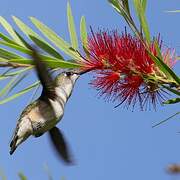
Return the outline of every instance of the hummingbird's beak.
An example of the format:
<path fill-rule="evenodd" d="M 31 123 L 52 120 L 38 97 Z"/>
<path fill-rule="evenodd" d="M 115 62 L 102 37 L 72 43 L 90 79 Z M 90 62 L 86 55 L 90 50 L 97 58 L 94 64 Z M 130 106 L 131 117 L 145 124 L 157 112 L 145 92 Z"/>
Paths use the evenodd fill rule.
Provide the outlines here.
<path fill-rule="evenodd" d="M 77 69 L 73 71 L 73 73 L 78 75 L 82 75 L 91 71 L 91 69 L 81 70 Z"/>

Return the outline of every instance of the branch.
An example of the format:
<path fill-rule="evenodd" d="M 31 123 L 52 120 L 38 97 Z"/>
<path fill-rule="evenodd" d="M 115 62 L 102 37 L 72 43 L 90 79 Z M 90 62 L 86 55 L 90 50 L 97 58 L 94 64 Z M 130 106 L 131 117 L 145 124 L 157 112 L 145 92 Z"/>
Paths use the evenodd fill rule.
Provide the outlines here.
<path fill-rule="evenodd" d="M 20 68 L 25 67 L 29 67 L 33 65 L 29 64 L 23 64 L 15 63 L 5 62 L 7 63 L 3 63 L 1 64 L 0 62 L 0 68 L 5 67 L 19 68 L 22 67 Z"/>

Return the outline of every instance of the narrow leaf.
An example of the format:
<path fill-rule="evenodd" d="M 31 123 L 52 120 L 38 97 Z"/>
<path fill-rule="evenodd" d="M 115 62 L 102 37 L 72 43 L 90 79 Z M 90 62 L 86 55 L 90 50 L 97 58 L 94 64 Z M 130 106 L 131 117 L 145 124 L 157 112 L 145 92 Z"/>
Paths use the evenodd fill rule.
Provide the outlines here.
<path fill-rule="evenodd" d="M 7 180 L 6 176 L 3 170 L 0 170 L 0 174 L 1 180 Z"/>
<path fill-rule="evenodd" d="M 81 17 L 80 26 L 80 30 L 81 40 L 83 45 L 87 50 L 87 42 L 88 44 L 87 40 L 88 42 L 87 38 L 88 40 L 87 36 L 86 21 L 84 16 Z"/>
<path fill-rule="evenodd" d="M 24 38 L 16 31 L 15 32 L 16 34 L 23 43 L 26 48 L 29 48 L 30 46 Z"/>
<path fill-rule="evenodd" d="M 26 74 L 22 74 L 21 76 L 19 75 L 18 79 L 13 83 L 6 93 L 7 96 L 15 87 L 17 87 L 20 82 L 26 77 L 27 77 L 28 73 L 24 73 Z"/>
<path fill-rule="evenodd" d="M 0 41 L 0 45 L 1 43 L 3 45 L 11 48 L 17 50 L 26 54 L 30 54 L 31 52 L 32 51 L 24 47 L 20 46 L 16 44 L 8 43 L 10 42 Z"/>
<path fill-rule="evenodd" d="M 20 45 L 25 47 L 24 43 L 22 42 L 20 38 L 19 38 L 14 30 L 10 24 L 1 16 L 0 17 L 0 22 L 1 24 L 6 30 L 12 38 L 13 38 L 16 43 Z"/>
<path fill-rule="evenodd" d="M 9 82 L 0 92 L 0 96 L 7 95 L 22 81 L 27 75 L 27 73 L 25 74 L 19 75 L 12 78 Z"/>
<path fill-rule="evenodd" d="M 16 24 L 21 30 L 24 34 L 28 36 L 35 44 L 48 53 L 57 58 L 63 59 L 62 58 L 62 56 L 47 42 L 43 39 L 35 32 L 28 26 L 24 23 L 18 18 L 14 16 L 13 15 L 13 19 Z"/>
<path fill-rule="evenodd" d="M 108 1 L 116 11 L 122 15 L 121 13 L 121 9 L 119 5 L 118 1 L 114 0 L 108 0 Z"/>
<path fill-rule="evenodd" d="M 148 0 L 141 0 L 143 11 L 144 13 L 146 11 L 147 1 Z"/>
<path fill-rule="evenodd" d="M 19 77 L 17 76 L 16 76 L 12 78 L 7 84 L 0 92 L 0 97 L 6 94 L 6 92 L 7 94 L 12 85 L 16 82 Z"/>
<path fill-rule="evenodd" d="M 135 9 L 138 17 L 139 19 L 139 21 L 143 30 L 145 36 L 148 43 L 150 43 L 151 39 L 150 37 L 150 33 L 147 20 L 145 14 L 145 12 L 144 11 L 141 3 L 140 0 L 133 0 Z"/>
<path fill-rule="evenodd" d="M 180 96 L 180 91 L 174 89 L 166 86 L 164 85 L 161 86 L 173 93 L 179 96 Z"/>
<path fill-rule="evenodd" d="M 18 45 L 12 44 L 5 42 L 0 41 L 0 44 L 4 45 L 19 51 L 26 54 L 27 55 L 31 55 L 32 53 L 33 52 L 29 49 L 22 47 Z M 0 58 L 1 56 L 7 59 L 15 59 L 20 58 L 18 59 L 23 59 L 23 57 L 16 54 L 12 53 L 11 52 L 4 49 L 3 48 L 3 52 L 2 53 L 0 48 Z M 38 55 L 43 59 L 54 59 L 51 57 L 46 55 L 40 54 Z M 1 62 L 6 62 L 6 60 L 1 58 L 0 59 Z M 55 59 L 58 60 L 60 59 Z M 63 58 L 62 60 L 64 60 Z"/>
<path fill-rule="evenodd" d="M 20 172 L 19 171 L 18 175 L 20 179 L 21 180 L 27 180 L 26 176 L 22 173 Z"/>
<path fill-rule="evenodd" d="M 79 61 L 80 57 L 79 54 L 74 50 L 73 49 L 70 45 L 70 44 L 65 41 L 61 38 L 53 31 L 48 27 L 42 23 L 38 20 L 33 17 L 30 18 L 33 24 L 48 38 L 53 44 L 59 48 L 68 55 L 74 58 L 74 59 L 78 59 Z"/>
<path fill-rule="evenodd" d="M 22 58 L 22 57 L 16 54 L 2 48 L 0 48 L 0 57 L 3 58 L 7 59 L 16 58 Z"/>
<path fill-rule="evenodd" d="M 78 50 L 78 41 L 75 27 L 74 20 L 71 9 L 70 4 L 68 1 L 67 6 L 67 12 L 68 26 L 69 31 L 70 35 L 71 43 L 72 47 L 76 50 Z"/>
<path fill-rule="evenodd" d="M 9 78 L 5 76 L 0 76 L 0 80 L 3 80 Z"/>
<path fill-rule="evenodd" d="M 156 127 L 166 122 L 176 116 L 180 114 L 180 112 L 178 112 L 176 113 L 164 120 L 152 126 L 152 128 Z"/>
<path fill-rule="evenodd" d="M 16 44 L 16 45 L 18 44 L 7 36 L 3 34 L 0 32 L 0 38 L 5 41 L 12 44 Z"/>
<path fill-rule="evenodd" d="M 62 56 L 53 48 L 43 41 L 33 36 L 29 36 L 32 41 L 39 47 L 49 54 L 58 59 L 64 59 L 63 56 Z"/>
<path fill-rule="evenodd" d="M 76 63 L 73 63 L 69 61 L 59 60 L 55 59 L 51 58 L 53 59 L 43 59 L 44 62 L 51 68 L 76 68 L 81 67 L 81 65 Z M 10 60 L 9 61 L 9 62 L 14 63 L 23 64 L 34 65 L 34 64 L 33 60 L 29 59 L 12 59 Z"/>
<path fill-rule="evenodd" d="M 0 105 L 3 104 L 7 103 L 7 102 L 11 101 L 16 98 L 30 91 L 34 88 L 39 85 L 39 81 L 37 82 L 36 82 L 26 88 L 11 96 L 7 98 L 0 101 Z"/>
<path fill-rule="evenodd" d="M 175 99 L 170 99 L 162 103 L 165 104 L 172 104 L 179 103 L 180 102 L 180 98 L 173 98 Z"/>
<path fill-rule="evenodd" d="M 180 85 L 180 80 L 178 76 L 168 67 L 168 65 L 163 62 L 164 61 L 159 58 L 160 57 L 155 57 L 149 50 L 148 52 L 150 56 L 156 64 L 161 71 L 168 77 L 174 79 L 175 82 Z"/>
<path fill-rule="evenodd" d="M 14 72 L 4 74 L 5 77 L 18 75 L 19 74 L 23 73 L 32 69 L 34 67 L 32 66 L 25 68 L 18 70 L 17 70 Z M 1 76 L 0 75 L 0 77 L 1 77 Z"/>
<path fill-rule="evenodd" d="M 155 40 L 155 46 L 157 53 L 158 57 L 162 60 L 163 59 L 162 55 L 161 50 L 160 48 L 157 40 Z"/>
<path fill-rule="evenodd" d="M 173 13 L 180 13 L 180 10 L 168 10 L 164 12 Z"/>
<path fill-rule="evenodd" d="M 140 34 L 138 29 L 135 24 L 130 14 L 129 5 L 127 0 L 124 1 L 120 0 L 108 0 L 108 1 L 117 12 L 124 18 L 128 25 L 134 33 L 137 36 L 141 38 L 141 34 Z M 126 5 L 125 7 L 123 6 Z"/>

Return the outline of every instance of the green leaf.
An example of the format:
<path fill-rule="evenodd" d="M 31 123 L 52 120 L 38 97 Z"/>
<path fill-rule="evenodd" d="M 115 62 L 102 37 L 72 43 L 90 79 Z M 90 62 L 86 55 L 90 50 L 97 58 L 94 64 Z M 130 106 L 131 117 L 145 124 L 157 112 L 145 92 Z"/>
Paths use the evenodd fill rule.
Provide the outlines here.
<path fill-rule="evenodd" d="M 26 176 L 21 172 L 19 172 L 18 175 L 20 179 L 21 180 L 27 180 Z"/>
<path fill-rule="evenodd" d="M 76 63 L 73 63 L 69 61 L 59 60 L 55 59 L 51 58 L 53 59 L 43 59 L 43 63 L 44 62 L 51 68 L 77 68 L 81 67 L 81 65 Z M 12 63 L 25 64 L 34 65 L 34 64 L 33 60 L 29 59 L 24 59 L 25 58 L 21 59 L 12 59 L 8 61 Z"/>
<path fill-rule="evenodd" d="M 85 47 L 87 49 L 88 38 L 86 26 L 86 21 L 84 16 L 81 17 L 80 26 L 80 30 L 81 40 L 84 48 Z"/>
<path fill-rule="evenodd" d="M 0 18 L 0 22 L 1 24 L 6 30 L 9 34 L 14 40 L 16 43 L 24 47 L 25 47 L 24 43 L 22 41 L 12 27 L 1 15 Z"/>
<path fill-rule="evenodd" d="M 180 96 L 180 92 L 179 91 L 172 88 L 168 87 L 164 85 L 161 86 L 173 93 L 179 96 Z"/>
<path fill-rule="evenodd" d="M 18 45 L 18 44 L 7 36 L 3 34 L 0 32 L 0 38 L 5 41 L 9 43 Z"/>
<path fill-rule="evenodd" d="M 178 112 L 176 113 L 164 120 L 152 126 L 152 128 L 156 127 L 166 122 L 176 116 L 180 114 L 180 112 Z"/>
<path fill-rule="evenodd" d="M 40 81 L 36 82 L 26 88 L 11 96 L 7 98 L 0 101 L 0 105 L 1 105 L 13 100 L 14 99 L 30 91 L 34 88 L 39 85 L 40 82 L 38 82 Z"/>
<path fill-rule="evenodd" d="M 153 60 L 161 71 L 168 77 L 172 79 L 179 85 L 180 85 L 180 80 L 178 76 L 168 67 L 168 65 L 163 62 L 164 61 L 159 58 L 160 57 L 155 57 L 148 49 L 148 53 Z"/>
<path fill-rule="evenodd" d="M 145 36 L 148 43 L 150 43 L 151 40 L 150 33 L 147 20 L 145 14 L 145 12 L 142 5 L 140 0 L 133 0 L 135 9 L 136 11 L 136 13 L 139 19 L 139 21 L 143 30 Z"/>
<path fill-rule="evenodd" d="M 20 77 L 16 76 L 12 78 L 7 84 L 0 92 L 0 97 L 6 94 L 12 86 L 17 80 L 17 79 Z"/>
<path fill-rule="evenodd" d="M 0 44 L 11 48 L 17 50 L 26 54 L 30 54 L 31 52 L 32 51 L 24 47 L 20 46 L 16 44 L 9 43 L 4 41 L 0 41 Z"/>
<path fill-rule="evenodd" d="M 15 69 L 10 67 L 9 68 L 5 68 L 5 71 L 3 72 L 2 73 L 0 76 L 3 76 L 10 72 L 12 69 Z"/>
<path fill-rule="evenodd" d="M 172 104 L 179 103 L 180 102 L 180 98 L 173 98 L 175 99 L 170 99 L 162 103 L 165 104 Z"/>
<path fill-rule="evenodd" d="M 0 80 L 3 80 L 9 78 L 5 76 L 0 76 Z"/>
<path fill-rule="evenodd" d="M 2 48 L 0 48 L 0 57 L 3 58 L 7 59 L 18 58 L 22 58 L 22 57 L 16 54 Z"/>
<path fill-rule="evenodd" d="M 119 5 L 117 1 L 113 0 L 108 0 L 108 1 L 116 11 L 120 14 L 121 14 L 120 6 Z"/>
<path fill-rule="evenodd" d="M 6 93 L 7 96 L 17 85 L 18 87 L 18 85 L 23 79 L 27 77 L 28 73 L 24 73 L 26 74 L 18 75 L 19 76 L 17 80 L 13 83 Z"/>
<path fill-rule="evenodd" d="M 120 0 L 121 1 L 117 0 L 108 0 L 108 2 L 112 5 L 115 10 L 123 16 L 125 15 L 123 15 L 124 13 L 127 14 L 129 17 L 130 13 L 129 8 L 129 4 L 127 0 L 126 1 L 122 0 L 124 1 Z"/>
<path fill-rule="evenodd" d="M 16 24 L 21 30 L 24 34 L 28 36 L 35 44 L 48 53 L 57 58 L 63 59 L 62 58 L 62 56 L 47 42 L 43 39 L 29 27 L 18 18 L 14 16 L 13 15 L 13 19 Z"/>
<path fill-rule="evenodd" d="M 160 48 L 157 40 L 155 40 L 154 44 L 155 42 L 155 47 L 157 52 L 157 56 L 162 60 L 163 59 L 162 55 L 161 50 Z"/>
<path fill-rule="evenodd" d="M 32 53 L 33 52 L 29 49 L 22 47 L 21 46 L 12 44 L 5 42 L 0 41 L 0 44 L 4 45 L 19 51 L 26 54 L 27 55 L 31 55 Z M 13 55 L 11 52 L 4 49 L 2 49 L 6 51 L 4 52 L 5 51 L 1 52 L 1 48 L 0 50 L 1 54 L 0 53 L 0 57 L 3 56 L 5 58 L 7 58 L 5 59 L 4 59 L 0 58 L 1 63 L 2 62 L 6 62 L 8 61 L 6 59 L 18 59 L 16 58 L 23 59 L 22 55 L 21 57 L 16 54 L 13 53 Z M 38 55 L 43 59 L 53 59 L 52 57 L 41 54 Z M 58 60 L 60 59 L 55 59 Z M 10 52 L 10 56 L 9 54 Z"/>
<path fill-rule="evenodd" d="M 4 74 L 3 76 L 6 77 L 14 76 L 25 72 L 30 70 L 33 69 L 33 66 L 29 66 L 31 67 L 24 68 L 19 70 L 17 70 L 14 72 Z M 2 77 L 1 74 L 0 77 Z"/>
<path fill-rule="evenodd" d="M 180 10 L 169 10 L 167 11 L 164 12 L 173 13 L 180 13 Z"/>
<path fill-rule="evenodd" d="M 43 41 L 35 37 L 31 36 L 29 36 L 34 43 L 46 52 L 54 57 L 58 59 L 64 59 L 63 56 L 62 56 L 54 49 L 48 45 Z"/>
<path fill-rule="evenodd" d="M 148 0 L 141 0 L 142 7 L 144 12 L 146 11 L 147 1 Z"/>
<path fill-rule="evenodd" d="M 70 46 L 70 44 L 65 41 L 61 38 L 53 31 L 48 27 L 38 20 L 33 17 L 30 17 L 30 18 L 32 22 L 38 29 L 39 30 L 56 46 L 59 48 L 68 55 L 75 59 L 79 59 L 78 60 L 81 58 L 77 52 Z"/>
<path fill-rule="evenodd" d="M 22 80 L 27 76 L 27 72 L 26 74 L 21 74 L 23 75 L 19 74 L 11 79 L 7 85 L 0 91 L 0 97 L 4 95 L 8 95 Z"/>
<path fill-rule="evenodd" d="M 0 174 L 1 180 L 7 180 L 6 176 L 3 170 L 0 170 Z"/>
<path fill-rule="evenodd" d="M 128 25 L 135 34 L 136 36 L 141 37 L 141 34 L 140 34 L 138 29 L 135 24 L 131 16 L 129 8 L 129 4 L 127 0 L 108 0 L 108 1 L 117 12 L 124 18 Z"/>
<path fill-rule="evenodd" d="M 75 27 L 74 20 L 71 9 L 70 4 L 68 1 L 67 6 L 67 12 L 68 26 L 69 31 L 70 35 L 71 42 L 72 48 L 75 48 L 73 49 L 78 50 L 78 40 Z"/>

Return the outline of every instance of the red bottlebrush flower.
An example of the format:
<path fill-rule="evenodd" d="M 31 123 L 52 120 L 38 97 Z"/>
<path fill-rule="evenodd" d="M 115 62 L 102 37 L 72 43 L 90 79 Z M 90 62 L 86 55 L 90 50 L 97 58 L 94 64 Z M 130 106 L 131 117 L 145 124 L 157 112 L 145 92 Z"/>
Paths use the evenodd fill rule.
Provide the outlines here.
<path fill-rule="evenodd" d="M 142 110 L 147 104 L 151 104 L 155 107 L 157 102 L 160 101 L 161 102 L 164 98 L 160 88 L 159 89 L 158 81 L 156 81 L 157 76 L 161 76 L 162 74 L 154 62 L 149 55 L 146 49 L 144 42 L 136 37 L 131 35 L 126 32 L 121 34 L 121 35 L 116 31 L 109 33 L 105 31 L 100 31 L 95 34 L 92 30 L 92 32 L 88 39 L 88 47 L 89 57 L 84 59 L 83 64 L 83 68 L 90 70 L 93 70 L 96 74 L 92 80 L 91 85 L 96 88 L 101 96 L 103 95 L 110 100 L 114 101 L 118 100 L 120 104 L 124 103 L 128 106 L 131 105 L 135 106 L 135 104 L 139 103 Z M 165 63 L 170 67 L 172 67 L 174 59 L 171 54 L 169 49 L 162 53 L 163 58 Z M 157 52 L 155 46 L 155 41 L 148 45 L 148 46 L 151 53 L 156 56 Z M 162 41 L 159 46 L 162 47 Z"/>
<path fill-rule="evenodd" d="M 120 78 L 120 74 L 116 72 L 106 71 L 102 72 L 99 72 L 99 76 L 97 77 L 96 78 L 96 79 L 91 82 L 91 85 L 96 88 L 96 89 L 100 91 L 100 95 L 106 95 L 106 94 L 108 95 L 107 98 L 112 96 L 115 95 L 116 87 L 117 89 L 116 85 L 118 84 Z"/>

